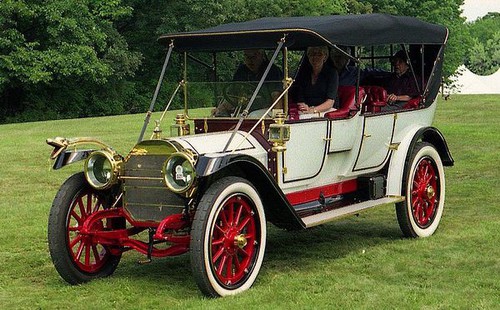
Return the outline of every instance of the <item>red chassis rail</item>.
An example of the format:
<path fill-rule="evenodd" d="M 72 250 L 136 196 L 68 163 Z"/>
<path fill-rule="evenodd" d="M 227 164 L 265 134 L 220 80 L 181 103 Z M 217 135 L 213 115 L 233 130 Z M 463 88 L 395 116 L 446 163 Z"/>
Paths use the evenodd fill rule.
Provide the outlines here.
<path fill-rule="evenodd" d="M 110 253 L 117 255 L 130 249 L 134 249 L 143 254 L 155 257 L 162 257 L 179 255 L 185 253 L 189 250 L 190 235 L 175 235 L 171 233 L 165 233 L 166 230 L 179 230 L 189 227 L 191 223 L 183 214 L 177 214 L 171 215 L 164 219 L 160 224 L 152 223 L 151 227 L 157 227 L 156 232 L 153 237 L 154 240 L 162 242 L 168 242 L 172 245 L 164 249 L 159 249 L 153 246 L 150 253 L 150 244 L 139 240 L 129 238 L 147 228 L 145 227 L 136 227 L 120 229 L 104 230 L 100 229 L 101 220 L 117 218 L 123 218 L 133 224 L 134 222 L 122 208 L 116 208 L 98 211 L 90 215 L 85 221 L 79 233 L 80 235 L 91 238 L 93 244 L 100 244 L 109 246 Z"/>

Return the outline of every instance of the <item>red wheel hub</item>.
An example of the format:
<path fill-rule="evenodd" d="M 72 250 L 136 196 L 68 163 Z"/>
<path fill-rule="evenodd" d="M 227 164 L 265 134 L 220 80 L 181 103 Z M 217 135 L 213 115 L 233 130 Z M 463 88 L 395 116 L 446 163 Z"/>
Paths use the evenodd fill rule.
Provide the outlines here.
<path fill-rule="evenodd" d="M 432 222 L 436 213 L 438 201 L 439 201 L 439 186 L 437 170 L 436 166 L 431 158 L 423 157 L 417 164 L 411 189 L 411 203 L 413 216 L 418 226 L 425 228 L 429 226 Z"/>
<path fill-rule="evenodd" d="M 92 236 L 88 235 L 84 235 L 80 233 L 84 223 L 91 214 L 103 209 L 102 201 L 91 192 L 81 192 L 75 199 L 70 209 L 69 216 L 67 220 L 67 236 L 69 252 L 74 262 L 78 268 L 85 272 L 94 273 L 100 270 L 105 264 L 110 255 L 109 251 L 103 246 L 93 241 Z M 92 226 L 92 230 L 97 231 L 104 230 L 105 225 L 101 220 Z"/>
<path fill-rule="evenodd" d="M 227 200 L 217 216 L 215 224 L 212 232 L 211 247 L 211 257 L 212 267 L 219 282 L 227 286 L 234 285 L 244 279 L 252 266 L 257 248 L 257 233 L 258 235 L 257 223 L 251 202 L 246 196 L 236 195 Z"/>

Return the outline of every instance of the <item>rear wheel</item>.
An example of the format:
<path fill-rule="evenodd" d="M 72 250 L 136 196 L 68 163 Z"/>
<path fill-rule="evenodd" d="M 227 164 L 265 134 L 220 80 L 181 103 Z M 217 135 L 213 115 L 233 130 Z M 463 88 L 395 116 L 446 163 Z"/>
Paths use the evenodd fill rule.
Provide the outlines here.
<path fill-rule="evenodd" d="M 443 166 L 439 155 L 433 145 L 425 142 L 421 142 L 416 145 L 411 154 L 406 164 L 403 182 L 402 191 L 406 198 L 404 202 L 398 203 L 396 207 L 397 216 L 400 227 L 403 233 L 407 237 L 426 237 L 433 234 L 439 225 L 443 212 L 445 196 L 445 179 Z"/>
<path fill-rule="evenodd" d="M 201 291 L 205 294 L 212 297 L 224 296 L 236 294 L 248 289 L 254 282 L 259 272 L 263 260 L 266 243 L 266 223 L 263 205 L 255 188 L 244 179 L 236 177 L 226 177 L 212 184 L 201 199 L 193 221 L 191 233 L 191 264 L 194 277 Z"/>
<path fill-rule="evenodd" d="M 109 208 L 102 194 L 88 185 L 83 173 L 77 173 L 66 180 L 55 197 L 49 216 L 48 237 L 48 242 L 50 254 L 55 267 L 62 278 L 70 284 L 80 284 L 94 279 L 111 275 L 115 270 L 121 258 L 121 254 L 113 255 L 108 247 L 93 241 L 90 236 L 81 235 L 80 231 L 86 219 L 95 212 Z M 115 220 L 98 221 L 91 230 L 106 230 L 111 229 L 119 222 Z"/>

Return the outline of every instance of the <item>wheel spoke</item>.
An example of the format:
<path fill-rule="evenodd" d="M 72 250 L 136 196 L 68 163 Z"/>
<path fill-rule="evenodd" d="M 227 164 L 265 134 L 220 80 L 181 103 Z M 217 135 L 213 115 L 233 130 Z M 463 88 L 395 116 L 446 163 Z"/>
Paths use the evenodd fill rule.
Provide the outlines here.
<path fill-rule="evenodd" d="M 241 268 L 241 264 L 238 258 L 238 255 L 234 255 L 234 260 L 233 260 L 235 268 L 236 271 L 239 272 Z"/>
<path fill-rule="evenodd" d="M 234 277 L 233 262 L 233 255 L 228 255 L 228 257 L 226 265 L 226 277 Z"/>
<path fill-rule="evenodd" d="M 101 261 L 101 257 L 99 252 L 97 248 L 97 245 L 92 245 L 92 250 L 95 262 L 95 264 L 97 264 Z"/>
<path fill-rule="evenodd" d="M 223 253 L 224 251 L 224 247 L 220 247 L 217 251 L 213 256 L 212 261 L 212 262 L 214 265 Z"/>
<path fill-rule="evenodd" d="M 423 179 L 424 177 L 424 180 L 429 173 L 429 165 L 427 160 L 423 162 Z"/>
<path fill-rule="evenodd" d="M 428 219 L 430 219 L 431 218 L 433 214 L 435 209 L 435 205 L 433 201 L 429 200 L 426 201 L 425 217 Z"/>
<path fill-rule="evenodd" d="M 254 240 L 255 238 L 256 237 L 254 232 L 250 232 L 252 233 L 247 233 L 245 236 L 246 239 L 249 240 Z"/>
<path fill-rule="evenodd" d="M 76 244 L 82 240 L 82 237 L 83 236 L 79 235 L 77 236 L 70 242 L 69 247 L 70 249 L 74 249 L 73 248 Z"/>
<path fill-rule="evenodd" d="M 212 246 L 222 245 L 224 241 L 224 238 L 223 237 L 219 239 L 213 239 L 212 242 Z"/>
<path fill-rule="evenodd" d="M 79 226 L 83 224 L 82 222 L 82 218 L 76 213 L 74 209 L 72 209 L 70 213 L 71 216 L 77 221 Z"/>
<path fill-rule="evenodd" d="M 243 205 L 239 205 L 236 215 L 236 217 L 234 221 L 234 224 L 237 225 L 239 223 L 243 209 Z"/>
<path fill-rule="evenodd" d="M 81 218 L 84 220 L 87 216 L 86 217 L 87 213 L 84 206 L 83 200 L 83 196 L 80 196 L 77 201 L 78 206 L 79 206 Z"/>
<path fill-rule="evenodd" d="M 225 232 L 225 230 L 223 228 L 216 224 L 215 227 L 220 233 L 224 234 Z"/>
<path fill-rule="evenodd" d="M 240 248 L 239 247 L 238 252 L 244 256 L 245 258 L 250 256 L 250 252 L 249 254 L 245 249 Z"/>
<path fill-rule="evenodd" d="M 84 242 L 85 241 L 81 240 L 78 248 L 76 253 L 75 254 L 75 259 L 76 261 L 80 261 L 82 253 L 83 253 L 83 251 L 85 244 L 84 246 Z"/>
<path fill-rule="evenodd" d="M 92 212 L 93 213 L 97 212 L 100 208 L 102 205 L 101 199 L 97 198 L 96 199 L 96 203 Z"/>
<path fill-rule="evenodd" d="M 417 187 L 411 191 L 412 198 L 413 196 L 418 197 L 420 193 L 419 192 L 418 187 Z"/>
<path fill-rule="evenodd" d="M 92 213 L 92 209 L 93 195 L 90 193 L 89 192 L 86 196 L 87 202 L 86 210 L 86 214 L 89 215 Z"/>
<path fill-rule="evenodd" d="M 234 207 L 236 203 L 234 201 L 232 204 L 227 207 L 229 207 L 228 214 L 228 223 L 230 227 L 234 226 Z"/>
<path fill-rule="evenodd" d="M 91 245 L 87 244 L 85 246 L 85 265 L 90 265 L 90 246 Z"/>
<path fill-rule="evenodd" d="M 422 207 L 421 205 L 422 201 L 420 198 L 416 198 L 413 204 L 413 213 L 416 220 L 420 221 L 420 215 Z"/>
<path fill-rule="evenodd" d="M 222 276 L 222 275 L 227 258 L 227 254 L 226 254 L 222 256 L 222 258 L 219 263 L 217 270 L 216 270 L 218 275 L 221 276 Z"/>
<path fill-rule="evenodd" d="M 225 213 L 225 209 L 223 208 L 220 212 L 220 217 L 222 221 L 222 226 L 227 227 L 228 225 L 228 220 Z"/>
<path fill-rule="evenodd" d="M 238 226 L 238 230 L 240 231 L 243 230 L 244 227 L 249 223 L 252 218 L 252 216 L 250 215 L 246 216 L 248 217 L 243 218 L 241 222 Z"/>

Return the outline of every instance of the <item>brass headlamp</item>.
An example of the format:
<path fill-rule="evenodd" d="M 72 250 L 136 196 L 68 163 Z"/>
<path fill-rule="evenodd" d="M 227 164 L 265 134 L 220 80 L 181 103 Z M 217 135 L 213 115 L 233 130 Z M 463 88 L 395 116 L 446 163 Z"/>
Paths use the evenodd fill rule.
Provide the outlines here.
<path fill-rule="evenodd" d="M 186 151 L 173 153 L 165 162 L 162 169 L 162 173 L 165 185 L 172 191 L 176 193 L 184 193 L 190 189 L 195 181 L 196 175 L 195 165 L 197 159 L 195 153 L 189 150 L 184 150 Z"/>
<path fill-rule="evenodd" d="M 116 184 L 119 172 L 119 168 L 121 164 L 122 160 L 119 156 L 115 156 L 107 151 L 95 151 L 88 157 L 85 163 L 84 168 L 84 173 L 87 180 L 90 185 L 95 188 L 101 190 L 106 189 Z"/>

